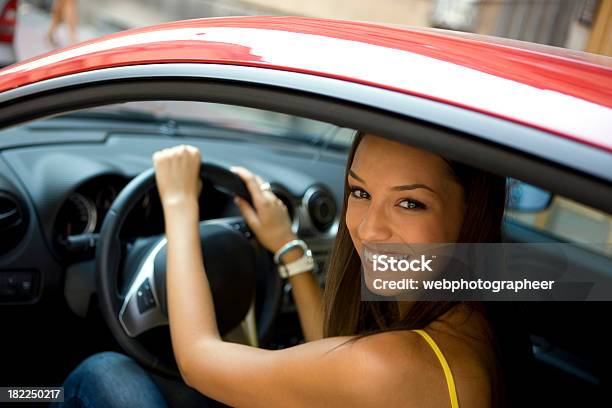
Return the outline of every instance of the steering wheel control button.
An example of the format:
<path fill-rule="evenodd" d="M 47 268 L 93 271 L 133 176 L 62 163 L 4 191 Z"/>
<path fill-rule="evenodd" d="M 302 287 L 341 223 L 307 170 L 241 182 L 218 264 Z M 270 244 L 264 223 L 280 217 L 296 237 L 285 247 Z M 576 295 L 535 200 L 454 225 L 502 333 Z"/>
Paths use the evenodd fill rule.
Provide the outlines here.
<path fill-rule="evenodd" d="M 0 271 L 0 303 L 11 302 L 26 302 L 31 300 L 35 295 L 35 281 L 36 277 L 33 270 L 10 270 L 8 271 Z"/>
<path fill-rule="evenodd" d="M 147 278 L 140 286 L 137 292 L 137 303 L 138 309 L 141 314 L 155 307 L 156 303 L 151 287 L 149 278 Z"/>
<path fill-rule="evenodd" d="M 252 235 L 250 230 L 246 224 L 247 223 L 237 222 L 232 224 L 233 229 L 241 233 L 245 238 L 249 239 Z"/>

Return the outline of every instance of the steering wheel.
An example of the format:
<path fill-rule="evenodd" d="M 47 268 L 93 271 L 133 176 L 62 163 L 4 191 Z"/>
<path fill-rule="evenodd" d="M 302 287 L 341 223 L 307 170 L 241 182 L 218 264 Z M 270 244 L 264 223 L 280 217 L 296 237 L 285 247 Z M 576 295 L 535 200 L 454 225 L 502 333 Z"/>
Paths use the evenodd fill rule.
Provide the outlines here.
<path fill-rule="evenodd" d="M 162 235 L 137 239 L 128 250 L 121 242 L 119 234 L 129 212 L 144 195 L 155 186 L 155 170 L 150 168 L 136 177 L 122 189 L 105 216 L 99 236 L 96 252 L 96 286 L 101 312 L 113 336 L 124 350 L 144 366 L 158 373 L 174 377 L 180 376 L 175 363 L 163 361 L 144 347 L 138 336 L 155 327 L 168 324 L 166 297 L 166 237 Z M 257 291 L 257 337 L 260 342 L 265 340 L 269 333 L 279 308 L 282 292 L 281 280 L 274 269 L 271 254 L 259 244 L 241 216 L 204 221 L 200 223 L 200 238 L 206 272 L 211 288 L 219 330 L 222 336 L 241 323 L 254 304 L 254 296 Z M 215 188 L 226 193 L 240 196 L 251 203 L 250 195 L 242 180 L 228 169 L 209 163 L 201 163 L 201 179 L 210 181 Z M 130 277 L 120 291 L 118 284 L 120 268 L 123 276 Z"/>

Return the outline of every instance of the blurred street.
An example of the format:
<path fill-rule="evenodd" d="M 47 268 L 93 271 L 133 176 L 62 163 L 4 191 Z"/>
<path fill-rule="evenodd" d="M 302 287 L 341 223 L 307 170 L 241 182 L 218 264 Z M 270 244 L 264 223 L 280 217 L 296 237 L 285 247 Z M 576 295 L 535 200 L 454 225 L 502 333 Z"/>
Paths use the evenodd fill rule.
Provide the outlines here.
<path fill-rule="evenodd" d="M 52 45 L 47 38 L 47 32 L 51 23 L 51 18 L 48 12 L 42 10 L 26 2 L 21 2 L 18 11 L 18 22 L 16 27 L 15 42 L 15 48 L 18 60 L 22 60 L 69 45 L 68 32 L 65 25 L 60 26 L 57 33 L 57 39 L 59 47 Z M 81 23 L 78 27 L 78 31 L 79 41 L 83 41 L 116 31 L 109 29 L 105 30 L 94 26 Z"/>
<path fill-rule="evenodd" d="M 432 27 L 471 32 L 521 40 L 610 55 L 612 48 L 608 33 L 608 18 L 603 11 L 597 18 L 597 2 L 582 0 L 501 0 L 493 2 L 477 2 L 470 0 L 412 0 L 401 2 L 394 0 L 381 0 L 377 2 L 354 2 L 350 7 L 343 1 L 313 0 L 309 2 L 262 0 L 77 0 L 78 26 L 78 40 L 83 41 L 109 33 L 171 21 L 207 17 L 258 15 L 297 15 L 365 21 L 391 22 L 406 25 Z M 60 25 L 57 35 L 57 46 L 53 46 L 47 39 L 47 31 L 51 23 L 50 11 L 53 0 L 19 0 L 15 45 L 18 61 L 23 59 L 69 45 L 69 35 L 65 24 Z"/>
<path fill-rule="evenodd" d="M 144 3 L 138 0 L 102 0 L 94 1 L 82 0 L 77 3 L 77 7 L 79 16 L 78 35 L 79 42 L 100 36 L 128 29 L 158 24 L 169 21 L 194 18 L 236 15 L 278 14 L 276 10 L 252 6 L 232 0 L 217 1 L 209 0 L 183 0 L 179 2 L 154 0 Z M 57 35 L 58 46 L 54 46 L 47 40 L 47 32 L 51 23 L 50 9 L 51 0 L 20 0 L 19 4 L 16 31 L 15 45 L 18 61 L 43 53 L 70 45 L 68 32 L 65 24 L 60 25 Z"/>

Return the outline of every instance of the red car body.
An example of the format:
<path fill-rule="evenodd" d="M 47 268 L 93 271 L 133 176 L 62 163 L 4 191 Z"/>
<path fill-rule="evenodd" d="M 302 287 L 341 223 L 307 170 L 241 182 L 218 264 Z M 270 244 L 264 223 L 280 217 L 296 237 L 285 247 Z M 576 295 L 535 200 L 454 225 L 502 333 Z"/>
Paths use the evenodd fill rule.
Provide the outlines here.
<path fill-rule="evenodd" d="M 564 49 L 462 33 L 377 24 L 292 17 L 237 17 L 181 21 L 114 34 L 27 60 L 0 70 L 0 193 L 5 192 L 5 220 L 19 219 L 9 234 L 0 231 L 0 238 L 17 236 L 5 256 L 0 249 L 0 269 L 28 279 L 33 293 L 1 316 L 7 328 L 3 341 L 7 344 L 0 383 L 25 385 L 59 383 L 85 356 L 119 345 L 149 371 L 160 371 L 164 363 L 127 330 L 114 289 L 108 270 L 112 240 L 99 238 L 102 227 L 73 235 L 72 221 L 63 215 L 65 207 L 83 223 L 80 212 L 65 206 L 75 194 L 86 194 L 102 211 L 106 201 L 124 205 L 136 190 L 124 187 L 150 165 L 153 151 L 188 141 L 211 151 L 206 155 L 224 165 L 239 164 L 251 168 L 281 188 L 303 237 L 312 242 L 319 260 L 329 256 L 337 232 L 315 228 L 310 202 L 322 202 L 333 216 L 345 196 L 344 158 L 355 130 L 370 132 L 542 190 L 545 201 L 520 214 L 538 221 L 551 219 L 563 229 L 565 236 L 505 216 L 503 243 L 566 244 L 572 251 L 559 253 L 558 262 L 533 261 L 535 266 L 562 276 L 565 260 L 576 261 L 585 277 L 598 276 L 612 288 L 612 257 L 584 244 L 584 235 L 569 238 L 579 223 L 599 238 L 612 209 L 612 59 Z M 606 363 L 612 359 L 603 321 L 609 318 L 611 308 L 602 302 L 529 302 L 507 327 L 520 329 L 499 337 L 536 360 L 510 376 L 530 402 L 519 406 L 602 406 L 608 398 L 611 377 Z M 257 326 L 266 347 L 290 347 L 301 337 L 297 313 L 285 286 L 274 280 L 259 298 L 270 304 L 262 306 Z M 222 120 L 209 106 L 256 109 L 258 115 L 271 113 L 317 121 L 352 134 L 335 147 L 337 133 L 316 130 L 295 136 L 303 126 L 279 127 L 279 133 L 256 127 L 254 117 L 241 111 Z M 194 125 L 174 114 L 135 115 L 124 102 L 187 102 L 203 112 Z M 163 209 L 152 205 L 137 212 L 152 216 L 132 218 L 136 237 L 163 232 Z M 134 315 L 145 331 L 164 321 L 160 319 L 144 322 Z M 289 310 L 278 323 L 280 335 L 271 335 L 281 308 Z M 312 199 L 319 190 L 332 201 Z M 47 339 L 30 348 L 31 339 Z M 134 269 L 142 263 L 135 252 Z M 114 209 L 109 222 L 119 219 Z M 96 108 L 112 108 L 105 115 Z"/>
<path fill-rule="evenodd" d="M 406 28 L 379 24 L 293 17 L 235 17 L 181 21 L 118 33 L 30 59 L 0 71 L 0 92 L 66 75 L 115 67 L 178 62 L 227 64 L 297 72 L 365 84 L 447 103 L 537 128 L 612 152 L 612 58 L 551 47 L 489 37 L 429 29 Z"/>

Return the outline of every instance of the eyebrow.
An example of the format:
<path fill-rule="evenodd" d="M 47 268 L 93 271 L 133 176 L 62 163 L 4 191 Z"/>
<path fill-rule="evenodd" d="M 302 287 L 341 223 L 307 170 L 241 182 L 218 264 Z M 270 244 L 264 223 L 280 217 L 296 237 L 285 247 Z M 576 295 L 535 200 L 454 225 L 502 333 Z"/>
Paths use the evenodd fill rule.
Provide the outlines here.
<path fill-rule="evenodd" d="M 360 181 L 365 183 L 365 180 L 358 176 L 358 175 L 352 170 L 350 168 L 348 172 L 350 176 Z"/>
<path fill-rule="evenodd" d="M 427 189 L 435 194 L 437 194 L 433 189 L 428 186 L 424 184 L 416 183 L 418 184 L 411 184 L 395 186 L 390 189 L 393 191 L 401 191 L 412 190 L 416 189 L 421 188 Z M 365 183 L 365 180 L 357 175 L 355 172 L 350 169 L 349 168 L 348 174 L 352 177 L 364 183 Z"/>

